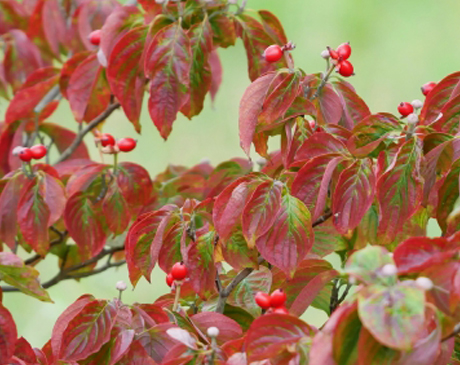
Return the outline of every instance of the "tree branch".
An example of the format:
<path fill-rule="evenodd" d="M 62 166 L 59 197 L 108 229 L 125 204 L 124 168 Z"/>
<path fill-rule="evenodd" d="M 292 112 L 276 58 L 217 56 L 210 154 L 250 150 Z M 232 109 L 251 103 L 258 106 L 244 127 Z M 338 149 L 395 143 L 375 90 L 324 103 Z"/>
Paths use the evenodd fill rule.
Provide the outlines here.
<path fill-rule="evenodd" d="M 331 217 L 332 217 L 333 213 L 331 211 L 327 211 L 327 212 L 318 218 L 312 225 L 313 228 L 323 223 Z"/>
<path fill-rule="evenodd" d="M 63 232 L 61 232 L 53 227 L 50 227 L 50 229 L 57 233 L 59 236 L 58 238 L 50 242 L 50 248 L 59 244 L 62 243 L 67 236 L 67 231 Z M 26 265 L 32 265 L 44 258 L 44 257 L 41 256 L 37 254 L 25 260 L 24 263 Z"/>
<path fill-rule="evenodd" d="M 110 104 L 103 113 L 94 119 L 89 123 L 79 132 L 71 144 L 60 156 L 56 162 L 57 163 L 64 161 L 72 155 L 72 154 L 77 148 L 83 140 L 86 135 L 90 132 L 102 122 L 109 116 L 118 108 L 120 107 L 120 103 L 116 102 Z"/>
<path fill-rule="evenodd" d="M 117 252 L 124 250 L 124 246 L 107 249 L 102 250 L 99 254 L 92 258 L 88 260 L 78 264 L 72 266 L 65 269 L 62 268 L 54 277 L 42 284 L 42 287 L 45 289 L 49 288 L 55 285 L 64 280 L 77 279 L 87 277 L 98 274 L 108 269 L 113 267 L 117 267 L 123 265 L 127 261 L 123 260 L 118 262 L 112 263 L 110 259 Z M 95 263 L 108 255 L 107 263 L 99 268 L 95 269 L 91 271 L 80 273 L 76 273 L 72 275 L 72 271 L 73 272 L 91 265 Z M 8 286 L 6 287 L 2 287 L 2 292 L 15 292 L 19 291 L 17 288 Z"/>
<path fill-rule="evenodd" d="M 460 323 L 459 323 L 455 325 L 453 331 L 448 335 L 441 339 L 441 342 L 444 342 L 459 334 L 460 334 Z"/>

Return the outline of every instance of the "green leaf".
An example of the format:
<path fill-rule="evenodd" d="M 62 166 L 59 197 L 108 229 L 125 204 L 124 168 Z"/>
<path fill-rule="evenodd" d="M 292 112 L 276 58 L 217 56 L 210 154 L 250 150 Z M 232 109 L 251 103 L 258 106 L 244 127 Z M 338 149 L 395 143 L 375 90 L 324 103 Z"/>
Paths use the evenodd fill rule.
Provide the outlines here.
<path fill-rule="evenodd" d="M 424 291 L 416 287 L 411 286 L 404 283 L 401 283 L 391 287 L 386 287 L 379 285 L 373 285 L 364 288 L 357 293 L 358 297 L 358 313 L 364 327 L 381 343 L 393 349 L 410 350 L 418 339 L 424 328 L 425 316 L 425 295 Z"/>
<path fill-rule="evenodd" d="M 23 261 L 18 257 L 12 253 L 4 252 L 0 252 L 0 280 L 18 289 L 24 293 L 45 302 L 52 302 L 48 294 L 40 284 L 39 278 L 39 272 L 33 267 L 24 265 Z"/>
<path fill-rule="evenodd" d="M 353 253 L 347 261 L 345 267 L 345 272 L 351 276 L 367 284 L 377 283 L 390 285 L 396 283 L 396 275 L 385 276 L 380 270 L 387 264 L 395 265 L 394 261 L 387 250 L 383 247 L 379 246 L 366 246 L 366 247 Z"/>

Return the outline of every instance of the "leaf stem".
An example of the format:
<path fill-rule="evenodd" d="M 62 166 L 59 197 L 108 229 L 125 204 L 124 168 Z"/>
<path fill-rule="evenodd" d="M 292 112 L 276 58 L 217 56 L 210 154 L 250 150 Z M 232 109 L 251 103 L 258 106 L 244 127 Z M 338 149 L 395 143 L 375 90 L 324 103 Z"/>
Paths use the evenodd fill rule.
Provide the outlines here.
<path fill-rule="evenodd" d="M 177 311 L 180 297 L 181 285 L 183 283 L 176 281 L 175 284 L 175 298 L 173 306 L 172 311 L 175 312 Z"/>

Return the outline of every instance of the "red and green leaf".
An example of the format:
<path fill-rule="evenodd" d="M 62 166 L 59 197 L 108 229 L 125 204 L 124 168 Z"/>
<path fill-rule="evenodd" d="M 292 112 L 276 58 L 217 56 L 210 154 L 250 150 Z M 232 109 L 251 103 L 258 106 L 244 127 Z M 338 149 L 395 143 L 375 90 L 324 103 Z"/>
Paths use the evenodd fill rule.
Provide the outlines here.
<path fill-rule="evenodd" d="M 118 180 L 113 180 L 110 184 L 105 195 L 102 205 L 103 214 L 105 215 L 107 224 L 110 231 L 116 235 L 122 234 L 127 228 L 129 224 L 131 219 L 131 215 L 129 210 L 128 205 L 122 193 L 122 191 L 117 181 Z"/>
<path fill-rule="evenodd" d="M 314 238 L 311 222 L 310 212 L 303 202 L 293 196 L 286 194 L 282 200 L 281 207 L 271 229 L 256 241 L 256 245 L 262 257 L 275 266 L 281 269 L 289 278 L 293 276 L 299 264 L 309 252 L 313 244 Z"/>
<path fill-rule="evenodd" d="M 146 53 L 144 67 L 146 76 L 150 79 L 149 113 L 155 125 L 164 139 L 167 139 L 172 129 L 172 125 L 180 109 L 186 104 L 188 97 L 188 91 L 190 83 L 191 55 L 191 47 L 190 40 L 185 32 L 179 23 L 174 23 L 161 29 L 155 36 L 149 46 Z"/>
<path fill-rule="evenodd" d="M 242 336 L 243 332 L 240 325 L 235 321 L 222 314 L 213 312 L 202 312 L 191 316 L 191 320 L 196 327 L 203 333 L 205 333 L 209 327 L 217 327 L 219 330 L 219 334 L 216 338 L 218 344 L 222 344 L 228 341 Z"/>

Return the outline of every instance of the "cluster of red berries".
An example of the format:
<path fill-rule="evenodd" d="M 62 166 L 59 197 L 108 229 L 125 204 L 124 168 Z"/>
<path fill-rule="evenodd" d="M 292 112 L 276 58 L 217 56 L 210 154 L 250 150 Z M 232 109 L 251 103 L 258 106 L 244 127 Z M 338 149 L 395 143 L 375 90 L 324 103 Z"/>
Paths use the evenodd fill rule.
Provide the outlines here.
<path fill-rule="evenodd" d="M 22 161 L 27 162 L 32 161 L 30 160 L 34 159 L 38 160 L 44 157 L 47 153 L 47 148 L 44 146 L 40 144 L 33 146 L 29 148 L 25 147 L 20 147 L 16 148 L 13 152 L 13 154 L 19 157 Z"/>
<path fill-rule="evenodd" d="M 327 47 L 328 52 L 330 57 L 336 65 L 338 73 L 344 77 L 348 77 L 354 75 L 354 68 L 352 64 L 348 60 L 351 54 L 352 50 L 349 42 L 342 44 L 338 46 L 336 50 Z"/>
<path fill-rule="evenodd" d="M 96 143 L 100 143 L 103 147 L 107 148 L 106 154 L 108 153 L 129 152 L 133 150 L 137 146 L 137 142 L 135 139 L 127 137 L 128 138 L 123 138 L 116 140 L 112 135 L 107 133 L 103 133 L 98 137 L 96 137 Z"/>
<path fill-rule="evenodd" d="M 171 287 L 175 281 L 180 281 L 184 280 L 187 276 L 188 272 L 186 267 L 184 263 L 182 262 L 176 262 L 172 267 L 170 273 L 168 273 L 166 277 L 166 281 L 167 285 Z"/>
<path fill-rule="evenodd" d="M 257 292 L 255 296 L 255 301 L 259 307 L 267 311 L 266 313 L 290 314 L 284 305 L 286 301 L 287 297 L 285 292 L 281 289 L 276 289 L 278 290 L 273 291 L 271 295 L 263 292 Z"/>
<path fill-rule="evenodd" d="M 101 31 L 102 30 L 98 29 L 93 31 L 88 35 L 88 38 L 91 44 L 96 45 L 94 46 L 99 46 L 101 41 Z"/>

